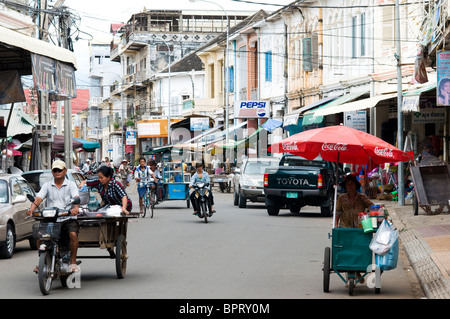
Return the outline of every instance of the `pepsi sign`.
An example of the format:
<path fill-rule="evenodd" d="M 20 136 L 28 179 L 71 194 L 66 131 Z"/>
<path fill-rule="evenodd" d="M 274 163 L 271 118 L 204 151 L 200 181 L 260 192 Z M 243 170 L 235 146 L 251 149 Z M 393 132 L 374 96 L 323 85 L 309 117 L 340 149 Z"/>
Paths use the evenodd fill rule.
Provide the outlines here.
<path fill-rule="evenodd" d="M 270 118 L 270 101 L 236 101 L 234 105 L 234 118 Z"/>

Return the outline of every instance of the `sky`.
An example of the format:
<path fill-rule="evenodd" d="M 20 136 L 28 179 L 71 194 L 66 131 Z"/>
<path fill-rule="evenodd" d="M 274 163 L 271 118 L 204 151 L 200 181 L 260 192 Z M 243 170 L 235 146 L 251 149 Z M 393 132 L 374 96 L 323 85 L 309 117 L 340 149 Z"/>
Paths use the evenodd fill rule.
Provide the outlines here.
<path fill-rule="evenodd" d="M 74 51 L 77 57 L 78 68 L 76 72 L 77 82 L 78 89 L 89 85 L 88 77 L 89 71 L 88 41 L 91 37 L 111 39 L 109 31 L 111 23 L 126 23 L 134 13 L 142 12 L 145 7 L 148 10 L 160 9 L 197 10 L 221 10 L 220 5 L 225 11 L 232 10 L 252 10 L 257 11 L 262 9 L 271 13 L 294 0 L 247 0 L 243 1 L 223 0 L 215 0 L 219 5 L 209 2 L 199 1 L 194 3 L 189 0 L 166 0 L 160 1 L 148 0 L 65 0 L 64 5 L 68 7 L 72 12 L 80 17 L 79 23 L 79 29 L 83 32 L 78 33 L 78 40 L 74 44 Z M 274 3 L 278 5 L 264 5 Z"/>

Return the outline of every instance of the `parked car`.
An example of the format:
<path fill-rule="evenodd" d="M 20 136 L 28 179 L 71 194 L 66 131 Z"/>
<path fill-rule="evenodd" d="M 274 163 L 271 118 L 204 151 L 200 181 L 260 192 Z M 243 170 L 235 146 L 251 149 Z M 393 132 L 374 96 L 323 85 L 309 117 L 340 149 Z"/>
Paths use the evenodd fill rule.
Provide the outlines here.
<path fill-rule="evenodd" d="M 234 205 L 245 209 L 247 200 L 254 202 L 264 202 L 265 196 L 263 188 L 263 181 L 265 169 L 272 167 L 278 167 L 279 159 L 271 157 L 265 158 L 251 158 L 244 160 L 244 161 L 240 168 L 235 169 L 233 178 L 234 190 Z"/>
<path fill-rule="evenodd" d="M 37 194 L 44 183 L 50 180 L 53 176 L 50 169 L 46 170 L 37 170 L 29 171 L 22 173 L 22 177 L 25 178 L 32 187 Z M 89 209 L 95 209 L 99 206 L 99 202 L 96 195 L 91 193 L 87 192 L 80 191 L 81 204 L 88 204 Z M 66 178 L 70 180 L 75 182 L 78 187 L 85 178 L 84 176 L 79 170 L 68 169 L 66 176 Z"/>
<path fill-rule="evenodd" d="M 37 249 L 36 241 L 33 237 L 33 225 L 37 222 L 32 218 L 26 218 L 26 213 L 31 204 L 25 195 L 30 194 L 35 196 L 35 192 L 29 183 L 19 175 L 4 174 L 0 174 L 0 258 L 11 258 L 14 253 L 14 249 L 17 242 L 28 239 L 32 249 Z"/>

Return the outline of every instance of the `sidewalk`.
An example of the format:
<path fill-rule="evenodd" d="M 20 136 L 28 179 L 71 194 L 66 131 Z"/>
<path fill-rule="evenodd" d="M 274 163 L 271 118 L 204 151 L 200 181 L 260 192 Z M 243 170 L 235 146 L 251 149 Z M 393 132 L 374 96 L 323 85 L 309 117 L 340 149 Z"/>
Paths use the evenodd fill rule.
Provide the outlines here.
<path fill-rule="evenodd" d="M 400 244 L 403 246 L 410 263 L 419 279 L 421 285 L 427 298 L 432 299 L 450 299 L 450 214 L 446 208 L 442 213 L 435 215 L 427 215 L 423 209 L 419 208 L 419 214 L 414 216 L 412 205 L 406 201 L 405 206 L 399 206 L 397 201 L 380 200 L 375 202 L 384 204 L 395 226 L 399 231 Z"/>

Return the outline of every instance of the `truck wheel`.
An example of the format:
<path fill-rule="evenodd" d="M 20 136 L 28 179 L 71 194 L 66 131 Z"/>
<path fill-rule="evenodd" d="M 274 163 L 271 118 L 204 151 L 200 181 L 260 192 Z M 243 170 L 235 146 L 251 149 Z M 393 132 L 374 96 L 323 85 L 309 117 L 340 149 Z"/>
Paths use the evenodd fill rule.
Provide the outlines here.
<path fill-rule="evenodd" d="M 321 215 L 325 217 L 329 217 L 332 216 L 333 211 L 334 207 L 334 198 L 333 194 L 329 194 L 328 197 L 329 197 L 328 202 L 329 200 L 329 206 L 323 207 L 321 207 Z"/>
<path fill-rule="evenodd" d="M 277 216 L 279 213 L 280 209 L 278 205 L 276 206 L 267 206 L 267 211 L 270 216 Z"/>
<path fill-rule="evenodd" d="M 291 213 L 299 213 L 301 209 L 301 206 L 297 204 L 291 204 L 289 207 Z"/>

